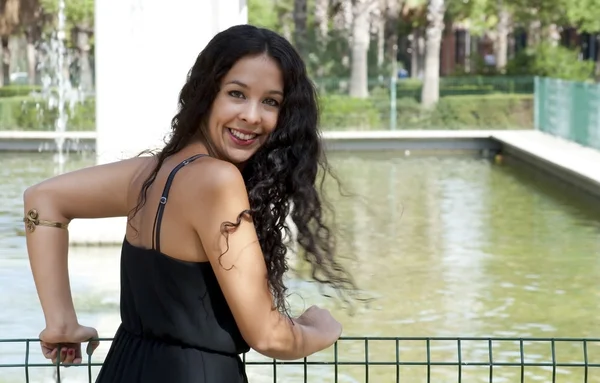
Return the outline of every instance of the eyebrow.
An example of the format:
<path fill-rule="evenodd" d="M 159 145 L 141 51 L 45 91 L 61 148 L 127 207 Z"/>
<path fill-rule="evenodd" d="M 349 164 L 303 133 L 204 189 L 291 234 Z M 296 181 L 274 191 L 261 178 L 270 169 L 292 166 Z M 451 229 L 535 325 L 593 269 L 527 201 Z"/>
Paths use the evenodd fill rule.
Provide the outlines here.
<path fill-rule="evenodd" d="M 248 88 L 250 87 L 246 84 L 238 80 L 233 80 L 226 83 L 226 85 L 231 84 L 235 84 L 240 86 L 244 88 Z M 284 96 L 283 92 L 278 90 L 272 90 L 267 93 L 271 94 L 275 94 L 279 95 Z"/>

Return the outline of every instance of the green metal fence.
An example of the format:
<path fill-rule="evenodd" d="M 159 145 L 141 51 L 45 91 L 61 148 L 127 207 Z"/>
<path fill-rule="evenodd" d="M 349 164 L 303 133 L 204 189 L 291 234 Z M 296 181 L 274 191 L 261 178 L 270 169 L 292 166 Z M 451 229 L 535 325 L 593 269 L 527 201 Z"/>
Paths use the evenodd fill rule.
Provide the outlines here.
<path fill-rule="evenodd" d="M 577 82 L 548 78 L 535 78 L 534 112 L 534 123 L 536 129 L 566 139 L 573 141 L 585 146 L 600 149 L 600 84 Z"/>
<path fill-rule="evenodd" d="M 444 76 L 439 78 L 439 85 L 440 97 L 464 95 L 514 94 L 533 94 L 534 90 L 534 76 Z M 329 77 L 327 78 L 317 78 L 313 81 L 321 93 L 326 94 L 348 94 L 350 83 L 350 78 L 346 78 Z M 398 98 L 402 98 L 406 97 L 420 100 L 423 82 L 419 79 L 407 78 L 399 78 L 395 83 L 396 91 L 395 93 Z M 387 93 L 389 93 L 390 85 L 390 79 L 385 77 L 377 78 L 372 77 L 368 79 L 368 86 L 370 93 L 379 88 L 388 89 Z"/>
<path fill-rule="evenodd" d="M 344 337 L 328 350 L 298 361 L 280 361 L 263 358 L 255 353 L 243 356 L 251 382 L 377 382 L 523 382 L 528 381 L 559 382 L 600 382 L 600 338 L 521 338 L 453 337 Z M 40 369 L 51 370 L 56 382 L 60 382 L 67 371 L 65 367 L 45 362 L 40 357 L 38 339 L 0 339 L 0 346 L 9 345 L 12 350 L 21 347 L 24 353 L 20 359 L 4 363 L 5 353 L 0 353 L 0 376 L 5 377 L 10 369 L 18 382 L 33 382 L 33 374 Z M 93 382 L 101 364 L 94 356 L 88 358 L 84 363 L 70 367 L 68 371 L 79 370 L 86 381 Z M 100 339 L 104 342 L 111 339 Z"/>

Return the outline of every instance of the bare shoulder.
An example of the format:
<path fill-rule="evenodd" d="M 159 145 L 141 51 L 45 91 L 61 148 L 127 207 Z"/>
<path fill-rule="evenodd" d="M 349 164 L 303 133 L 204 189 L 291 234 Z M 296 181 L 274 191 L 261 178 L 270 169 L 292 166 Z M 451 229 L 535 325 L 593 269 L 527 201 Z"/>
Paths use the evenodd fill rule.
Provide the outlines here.
<path fill-rule="evenodd" d="M 207 158 L 203 161 L 199 161 L 188 169 L 188 185 L 186 199 L 193 202 L 188 205 L 186 212 L 190 221 L 204 244 L 213 247 L 217 245 L 208 245 L 207 241 L 212 241 L 215 235 L 220 235 L 220 229 L 223 222 L 235 222 L 241 213 L 250 209 L 249 199 L 241 172 L 235 165 L 224 161 L 212 158 Z M 210 251 L 206 251 L 210 259 Z"/>
<path fill-rule="evenodd" d="M 237 196 L 237 197 L 246 196 L 247 193 L 242 175 L 239 169 L 234 165 L 226 161 L 213 158 L 207 158 L 202 161 L 198 161 L 190 170 L 190 189 L 194 192 L 210 198 L 211 200 Z"/>

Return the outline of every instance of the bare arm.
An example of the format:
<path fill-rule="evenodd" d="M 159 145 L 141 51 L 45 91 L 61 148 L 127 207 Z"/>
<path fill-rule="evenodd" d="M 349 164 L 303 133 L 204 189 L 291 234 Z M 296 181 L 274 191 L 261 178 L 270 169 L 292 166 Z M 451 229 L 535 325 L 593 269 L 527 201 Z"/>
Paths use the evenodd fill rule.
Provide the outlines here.
<path fill-rule="evenodd" d="M 248 217 L 243 218 L 238 228 L 230 232 L 227 239 L 221 232 L 221 225 L 225 222 L 236 222 L 239 213 L 250 208 L 247 193 L 241 174 L 233 165 L 222 162 L 213 161 L 201 165 L 206 166 L 204 174 L 210 174 L 211 179 L 199 180 L 200 202 L 190 212 L 195 227 L 226 299 L 242 335 L 248 344 L 258 352 L 266 356 L 281 359 L 298 359 L 309 355 L 327 346 L 320 340 L 316 331 L 297 322 L 293 325 L 287 317 L 274 310 L 273 298 L 267 283 L 267 271 L 265 262 L 253 223 Z"/>
<path fill-rule="evenodd" d="M 96 218 L 126 216 L 128 212 L 127 201 L 128 189 L 132 179 L 139 170 L 141 165 L 148 158 L 137 158 L 129 160 L 86 168 L 51 178 L 29 188 L 24 192 L 24 215 L 31 209 L 36 209 L 41 220 L 67 223 L 76 218 Z M 35 225 L 34 232 L 26 231 L 26 242 L 32 271 L 38 294 L 46 320 L 46 327 L 65 331 L 78 323 L 72 300 L 67 266 L 68 230 Z"/>

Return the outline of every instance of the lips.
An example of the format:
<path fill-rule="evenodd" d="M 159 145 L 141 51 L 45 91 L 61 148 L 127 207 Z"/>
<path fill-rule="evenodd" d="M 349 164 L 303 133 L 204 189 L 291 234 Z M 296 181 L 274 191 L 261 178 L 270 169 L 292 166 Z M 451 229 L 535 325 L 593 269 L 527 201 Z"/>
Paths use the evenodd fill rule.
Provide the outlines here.
<path fill-rule="evenodd" d="M 253 144 L 258 136 L 257 134 L 244 133 L 234 129 L 227 128 L 228 135 L 233 143 L 238 146 L 248 146 Z"/>
<path fill-rule="evenodd" d="M 257 134 L 250 133 L 246 133 L 230 128 L 226 128 L 229 130 L 230 134 L 239 139 L 245 141 L 252 140 L 257 137 Z"/>

